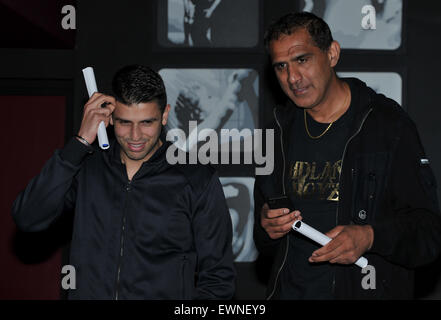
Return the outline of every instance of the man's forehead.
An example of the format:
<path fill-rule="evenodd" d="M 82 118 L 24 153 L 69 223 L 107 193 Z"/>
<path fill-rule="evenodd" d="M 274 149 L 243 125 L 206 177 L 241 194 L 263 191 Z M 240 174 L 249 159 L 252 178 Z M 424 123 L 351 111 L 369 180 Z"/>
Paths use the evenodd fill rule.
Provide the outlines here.
<path fill-rule="evenodd" d="M 132 104 L 128 105 L 121 102 L 117 101 L 114 113 L 116 115 L 153 115 L 160 114 L 161 109 L 157 101 L 152 101 L 144 103 Z"/>
<path fill-rule="evenodd" d="M 311 46 L 297 44 L 299 45 L 288 46 L 290 47 L 278 48 L 270 53 L 273 61 L 281 59 L 296 57 L 302 56 L 308 54 L 312 54 L 314 50 Z"/>
<path fill-rule="evenodd" d="M 271 41 L 270 46 L 272 54 L 287 54 L 291 55 L 296 53 L 300 51 L 309 51 L 314 50 L 315 44 L 311 37 L 306 29 L 300 29 L 295 31 L 290 34 L 282 34 L 278 39 Z"/>
<path fill-rule="evenodd" d="M 160 109 L 160 107 L 157 101 L 156 100 L 152 100 L 154 101 L 135 103 L 129 104 L 125 104 L 119 101 L 116 101 L 116 108 L 125 109 L 153 109 L 156 107 L 159 111 Z"/>
<path fill-rule="evenodd" d="M 288 48 L 287 53 L 287 54 L 291 56 L 302 53 L 303 54 L 308 52 L 311 51 L 309 46 L 302 44 L 298 44 L 300 45 L 295 45 Z"/>

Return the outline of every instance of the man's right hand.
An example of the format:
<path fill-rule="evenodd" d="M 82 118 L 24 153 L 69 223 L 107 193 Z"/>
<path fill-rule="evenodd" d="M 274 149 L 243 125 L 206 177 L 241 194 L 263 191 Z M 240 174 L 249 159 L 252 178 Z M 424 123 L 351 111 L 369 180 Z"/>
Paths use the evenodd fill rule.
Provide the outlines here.
<path fill-rule="evenodd" d="M 107 128 L 111 115 L 115 108 L 116 101 L 114 97 L 106 95 L 99 93 L 94 93 L 88 101 L 84 107 L 83 117 L 80 129 L 78 135 L 85 139 L 85 140 L 91 144 L 96 140 L 99 123 L 103 120 Z M 103 103 L 108 103 L 103 107 L 102 108 Z"/>
<path fill-rule="evenodd" d="M 261 211 L 261 225 L 265 230 L 271 239 L 277 239 L 282 237 L 291 231 L 293 223 L 298 220 L 302 220 L 301 213 L 297 210 L 290 212 L 288 208 L 273 209 L 269 209 L 267 203 L 265 203 Z"/>

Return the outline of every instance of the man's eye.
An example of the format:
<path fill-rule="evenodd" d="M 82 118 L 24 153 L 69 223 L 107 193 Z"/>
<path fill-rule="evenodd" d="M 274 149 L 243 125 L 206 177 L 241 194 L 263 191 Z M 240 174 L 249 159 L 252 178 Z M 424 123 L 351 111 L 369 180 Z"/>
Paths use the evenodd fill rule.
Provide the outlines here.
<path fill-rule="evenodd" d="M 297 61 L 299 64 L 303 64 L 307 62 L 308 59 L 304 57 L 300 57 L 302 58 L 298 58 Z"/>
<path fill-rule="evenodd" d="M 286 63 L 278 63 L 275 65 L 275 69 L 279 71 L 283 70 L 286 66 Z"/>
<path fill-rule="evenodd" d="M 128 125 L 131 123 L 129 121 L 121 120 L 119 120 L 119 124 L 122 125 Z"/>
<path fill-rule="evenodd" d="M 148 126 L 152 124 L 154 122 L 151 120 L 145 120 L 140 123 L 143 125 Z"/>

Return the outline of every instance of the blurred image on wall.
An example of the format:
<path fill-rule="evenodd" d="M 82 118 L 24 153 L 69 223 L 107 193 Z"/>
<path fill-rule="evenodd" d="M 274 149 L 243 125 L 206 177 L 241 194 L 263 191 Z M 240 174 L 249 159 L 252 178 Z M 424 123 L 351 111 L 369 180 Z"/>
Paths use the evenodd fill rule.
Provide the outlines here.
<path fill-rule="evenodd" d="M 232 245 L 234 258 L 235 262 L 252 262 L 256 260 L 258 254 L 253 241 L 253 226 L 254 216 L 253 194 L 254 178 L 248 177 L 221 177 L 220 180 L 221 181 L 232 221 L 233 233 L 233 241 Z"/>
<path fill-rule="evenodd" d="M 185 132 L 186 137 L 190 137 L 189 126 L 189 121 L 196 121 L 198 132 L 204 129 L 212 129 L 216 131 L 219 137 L 221 129 L 250 129 L 251 133 L 258 125 L 259 76 L 256 70 L 250 69 L 162 69 L 158 72 L 163 77 L 171 110 L 168 118 L 167 129 L 179 128 Z"/>
<path fill-rule="evenodd" d="M 311 12 L 324 19 L 329 25 L 333 35 L 334 39 L 338 41 L 343 49 L 389 50 L 395 50 L 399 48 L 401 44 L 402 22 L 402 11 L 403 5 L 402 0 L 300 0 L 300 11 L 306 11 Z M 361 21 L 363 17 L 361 11 L 364 5 L 371 5 L 375 8 L 376 26 L 375 30 L 366 30 L 361 27 Z"/>
<path fill-rule="evenodd" d="M 402 79 L 399 73 L 393 72 L 338 72 L 337 75 L 343 78 L 352 77 L 357 78 L 363 81 L 370 87 L 376 91 L 377 93 L 381 93 L 390 98 L 394 100 L 402 106 L 403 101 L 402 94 Z"/>
<path fill-rule="evenodd" d="M 160 44 L 164 46 L 171 47 L 181 46 L 186 47 L 253 47 L 257 45 L 259 33 L 258 20 L 259 0 L 169 0 L 165 1 L 158 1 L 159 9 L 158 29 L 159 33 L 158 39 Z"/>

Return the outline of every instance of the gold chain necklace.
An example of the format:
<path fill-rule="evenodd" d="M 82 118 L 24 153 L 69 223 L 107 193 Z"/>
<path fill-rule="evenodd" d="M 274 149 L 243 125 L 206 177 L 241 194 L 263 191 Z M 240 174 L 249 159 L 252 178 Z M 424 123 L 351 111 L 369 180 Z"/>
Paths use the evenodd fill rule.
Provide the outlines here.
<path fill-rule="evenodd" d="M 308 128 L 307 122 L 306 109 L 304 109 L 304 122 L 306 131 L 308 135 L 311 139 L 318 139 L 320 138 L 328 132 L 332 125 L 335 121 L 331 122 L 328 126 L 320 135 L 316 136 L 312 136 Z M 343 106 L 345 106 L 347 99 L 348 95 L 346 95 Z"/>
<path fill-rule="evenodd" d="M 305 128 L 308 135 L 311 139 L 318 139 L 322 137 L 330 128 L 334 122 L 331 122 L 328 126 L 320 135 L 316 136 L 312 136 L 308 129 L 306 114 L 306 109 L 304 109 L 304 116 Z"/>

